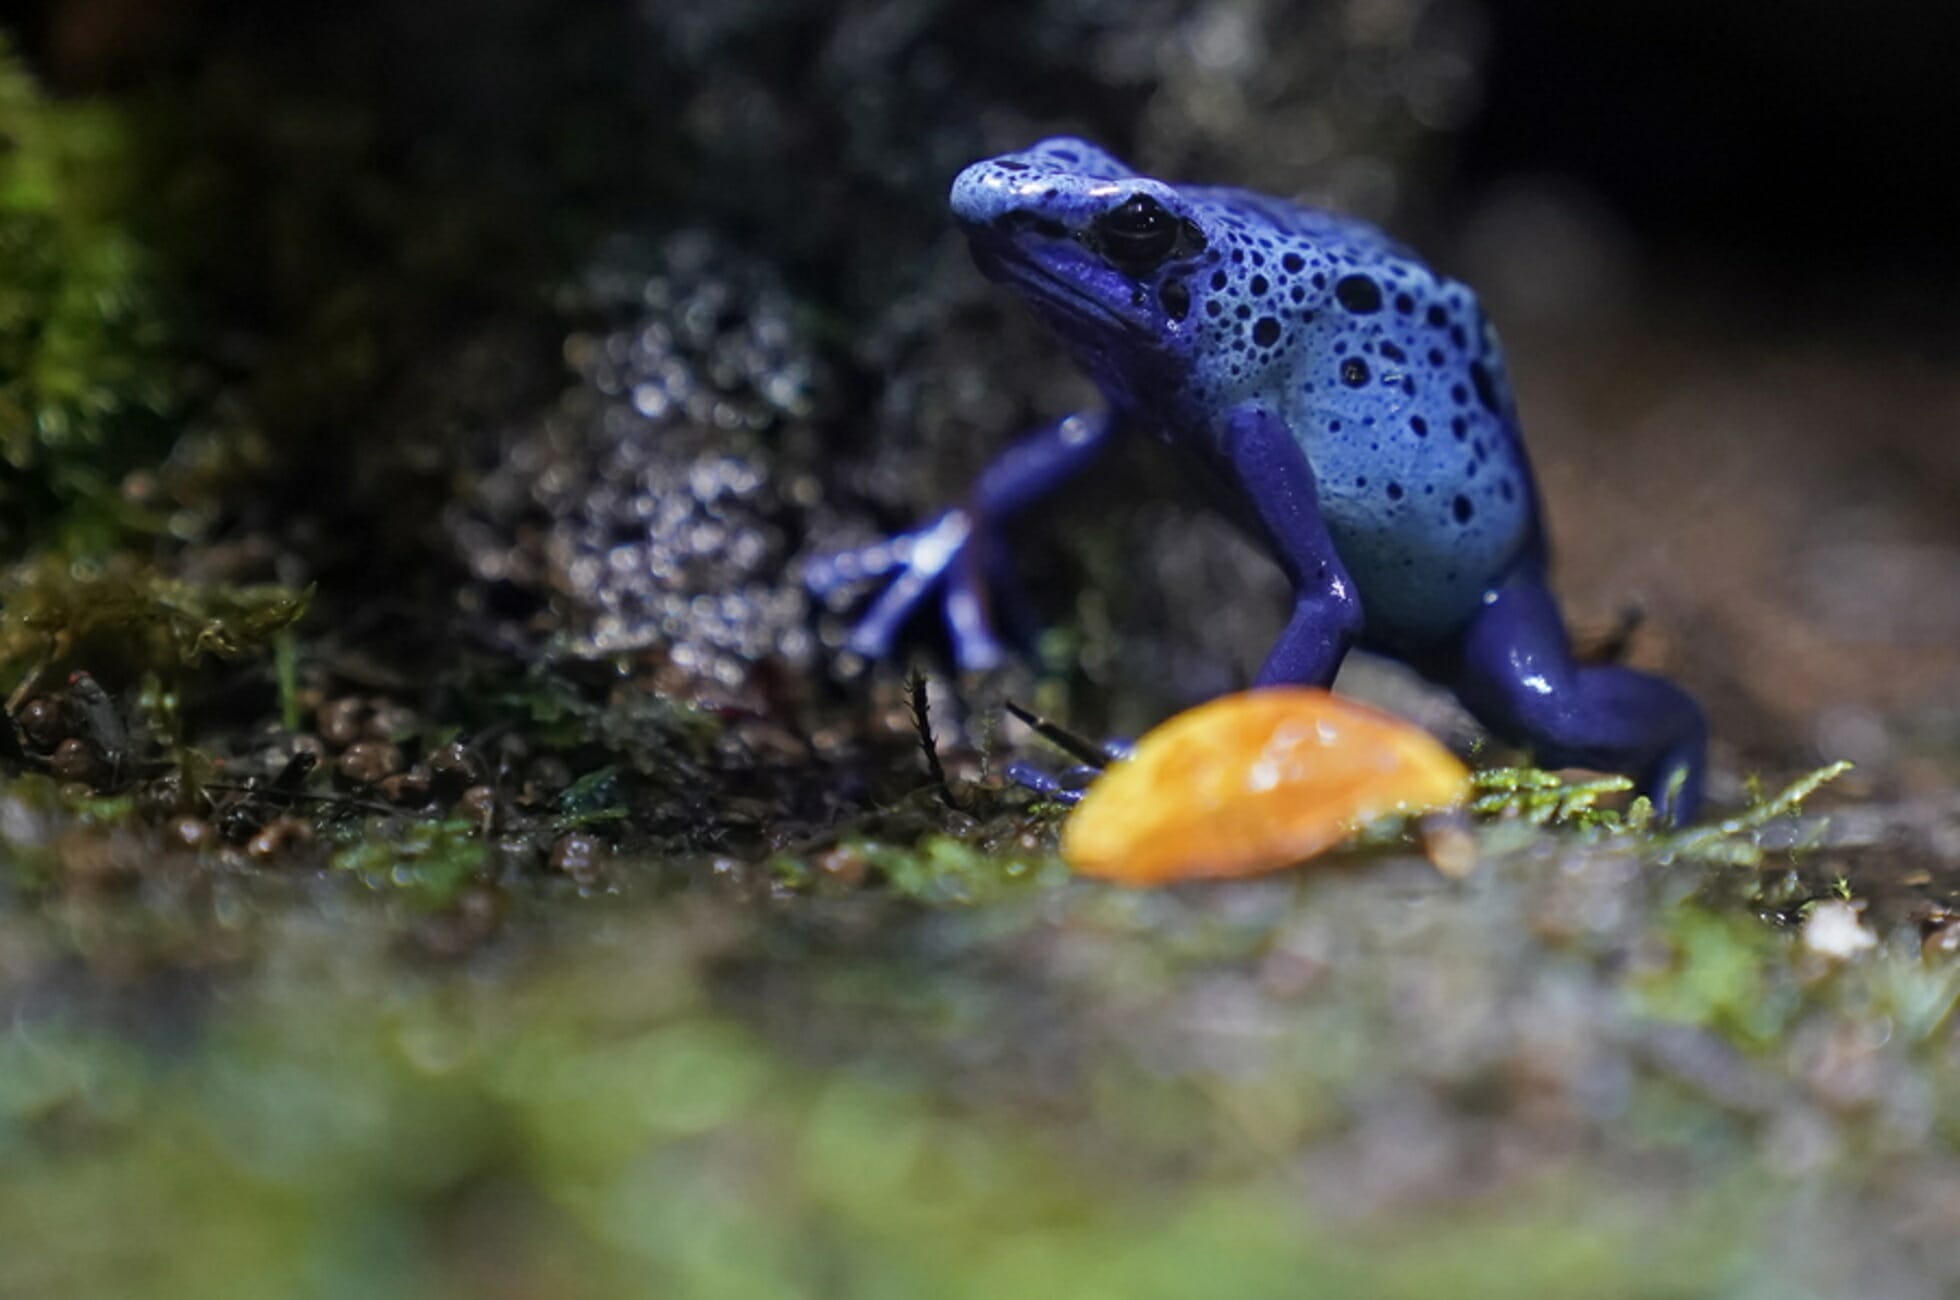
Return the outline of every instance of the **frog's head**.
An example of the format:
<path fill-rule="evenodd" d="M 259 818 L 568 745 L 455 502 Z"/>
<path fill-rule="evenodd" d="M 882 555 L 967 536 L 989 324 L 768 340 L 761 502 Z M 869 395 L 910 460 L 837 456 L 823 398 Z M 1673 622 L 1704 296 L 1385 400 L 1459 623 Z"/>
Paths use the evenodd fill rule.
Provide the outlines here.
<path fill-rule="evenodd" d="M 1189 353 L 1197 267 L 1209 245 L 1201 210 L 1163 182 L 1138 175 L 1095 146 L 1073 138 L 1053 138 L 1020 152 L 977 163 L 960 172 L 951 190 L 951 208 L 968 235 L 976 263 L 987 277 L 1011 286 L 1063 338 L 1099 381 L 1126 387 L 1134 376 Z"/>

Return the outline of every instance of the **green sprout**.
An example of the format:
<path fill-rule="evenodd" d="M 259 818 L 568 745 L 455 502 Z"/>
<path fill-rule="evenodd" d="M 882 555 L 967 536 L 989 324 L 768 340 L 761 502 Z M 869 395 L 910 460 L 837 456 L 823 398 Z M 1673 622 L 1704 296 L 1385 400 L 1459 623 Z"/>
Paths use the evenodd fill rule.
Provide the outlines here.
<path fill-rule="evenodd" d="M 1471 812 L 1480 818 L 1518 820 L 1534 826 L 1569 827 L 1585 831 L 1649 835 L 1654 856 L 1661 862 L 1694 861 L 1714 865 L 1759 866 L 1765 855 L 1761 832 L 1772 823 L 1797 816 L 1806 800 L 1824 785 L 1851 770 L 1853 764 L 1840 760 L 1805 774 L 1780 791 L 1767 796 L 1753 786 L 1752 803 L 1737 814 L 1710 824 L 1666 833 L 1653 828 L 1653 804 L 1644 796 L 1633 799 L 1624 810 L 1599 805 L 1603 798 L 1631 791 L 1634 783 L 1620 775 L 1574 782 L 1540 769 L 1524 767 L 1494 769 L 1473 773 Z M 1814 845 L 1823 828 L 1819 825 L 1807 828 L 1807 837 L 1792 845 L 1793 851 Z"/>

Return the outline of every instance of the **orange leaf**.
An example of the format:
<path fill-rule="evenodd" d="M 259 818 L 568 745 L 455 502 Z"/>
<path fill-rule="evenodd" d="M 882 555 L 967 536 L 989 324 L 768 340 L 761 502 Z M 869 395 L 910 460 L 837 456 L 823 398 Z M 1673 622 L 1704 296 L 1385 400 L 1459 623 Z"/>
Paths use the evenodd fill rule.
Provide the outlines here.
<path fill-rule="evenodd" d="M 1330 848 L 1379 817 L 1428 811 L 1460 803 L 1468 793 L 1468 772 L 1438 741 L 1408 722 L 1318 689 L 1281 687 L 1225 696 L 1178 715 L 1141 738 L 1133 758 L 1113 766 L 1095 782 L 1063 828 L 1062 854 L 1076 872 L 1130 884 L 1154 885 L 1195 878 L 1245 876 L 1282 869 Z"/>

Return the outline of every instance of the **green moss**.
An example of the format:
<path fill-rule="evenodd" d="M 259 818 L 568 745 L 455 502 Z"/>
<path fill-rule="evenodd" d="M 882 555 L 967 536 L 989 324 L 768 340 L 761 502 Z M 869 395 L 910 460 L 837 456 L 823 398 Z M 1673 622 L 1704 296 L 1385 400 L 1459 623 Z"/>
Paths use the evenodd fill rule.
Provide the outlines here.
<path fill-rule="evenodd" d="M 906 897 L 936 905 L 981 905 L 1037 889 L 1054 887 L 1068 877 L 1059 859 L 1046 855 L 991 852 L 949 835 L 932 835 L 913 847 L 870 842 L 853 846 L 876 868 L 891 889 Z"/>
<path fill-rule="evenodd" d="M 1823 786 L 1852 770 L 1852 763 L 1840 760 L 1809 772 L 1774 794 L 1759 795 L 1749 806 L 1732 816 L 1703 826 L 1689 828 L 1665 837 L 1660 845 L 1662 859 L 1751 866 L 1761 865 L 1766 855 L 1763 833 L 1772 823 L 1798 815 L 1806 801 Z M 1788 851 L 1797 852 L 1808 845 L 1802 838 L 1791 845 Z M 1811 841 L 1822 827 L 1813 827 Z"/>
<path fill-rule="evenodd" d="M 536 663 L 517 669 L 499 662 L 464 664 L 456 685 L 469 709 L 468 722 L 476 728 L 514 727 L 535 747 L 565 751 L 591 747 L 607 756 L 605 764 L 646 777 L 672 778 L 696 774 L 695 769 L 707 760 L 727 728 L 710 710 L 633 686 L 600 696 L 583 689 L 550 664 Z"/>
<path fill-rule="evenodd" d="M 1637 1010 L 1652 1018 L 1709 1029 L 1742 1046 L 1758 1049 L 1776 1041 L 1802 1006 L 1800 991 L 1786 974 L 1792 949 L 1790 938 L 1771 929 L 1753 917 L 1687 905 L 1660 912 L 1659 949 L 1646 970 L 1636 976 L 1629 988 Z"/>
<path fill-rule="evenodd" d="M 333 855 L 333 868 L 358 876 L 371 889 L 403 897 L 416 906 L 434 910 L 453 904 L 467 887 L 478 880 L 490 857 L 481 827 L 462 820 L 409 823 L 384 833 L 371 827 L 361 831 L 356 840 Z"/>
<path fill-rule="evenodd" d="M 69 560 L 53 552 L 0 573 L 0 688 L 11 689 L 22 679 L 70 664 L 85 665 L 95 675 L 133 680 L 152 673 L 172 680 L 207 658 L 236 659 L 259 654 L 304 615 L 311 593 L 274 586 L 206 586 L 169 578 L 128 556 L 111 556 L 101 561 Z"/>
<path fill-rule="evenodd" d="M 557 796 L 555 829 L 566 830 L 623 820 L 630 816 L 618 766 L 606 765 L 581 776 Z"/>
<path fill-rule="evenodd" d="M 159 456 L 169 443 L 170 418 L 180 405 L 185 372 L 175 359 L 154 260 L 128 221 L 137 181 L 124 118 L 108 103 L 52 101 L 39 90 L 0 33 L 0 466 L 0 548 L 16 549 L 54 524 L 70 549 L 96 549 L 108 543 L 129 515 L 116 496 L 119 475 Z"/>
<path fill-rule="evenodd" d="M 1474 796 L 1469 809 L 1474 815 L 1486 818 L 1515 818 L 1534 825 L 1570 825 L 1582 828 L 1644 826 L 1649 814 L 1642 799 L 1626 812 L 1598 806 L 1600 799 L 1632 791 L 1633 782 L 1625 777 L 1609 777 L 1571 783 L 1556 774 L 1533 768 L 1501 768 L 1476 771 L 1471 778 Z"/>
<path fill-rule="evenodd" d="M 1801 813 L 1804 803 L 1822 787 L 1853 769 L 1851 763 L 1840 760 L 1809 772 L 1773 794 L 1755 791 L 1751 804 L 1728 818 L 1676 831 L 1664 831 L 1655 826 L 1651 802 L 1640 796 L 1622 809 L 1601 805 L 1599 801 L 1629 792 L 1634 784 L 1622 776 L 1570 782 L 1557 774 L 1533 768 L 1490 769 L 1473 773 L 1472 814 L 1487 820 L 1515 820 L 1538 826 L 1565 827 L 1598 834 L 1627 834 L 1638 837 L 1642 851 L 1659 862 L 1694 862 L 1709 865 L 1758 866 L 1767 856 L 1764 831 Z M 1787 845 L 1786 852 L 1799 853 L 1809 841 L 1801 836 Z"/>

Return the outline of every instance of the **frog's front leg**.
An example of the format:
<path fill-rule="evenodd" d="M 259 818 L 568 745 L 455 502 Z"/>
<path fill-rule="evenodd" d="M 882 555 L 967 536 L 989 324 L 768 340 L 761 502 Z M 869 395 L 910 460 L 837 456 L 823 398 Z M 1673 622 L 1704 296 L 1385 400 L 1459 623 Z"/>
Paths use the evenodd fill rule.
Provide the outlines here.
<path fill-rule="evenodd" d="M 918 530 L 859 549 L 812 562 L 805 582 L 820 596 L 865 579 L 890 579 L 852 631 L 848 645 L 852 650 L 873 659 L 888 656 L 900 632 L 924 604 L 936 597 L 950 632 L 955 659 L 963 670 L 981 670 L 998 665 L 1004 654 L 990 617 L 988 573 L 995 568 L 996 532 L 1003 521 L 1080 472 L 1106 445 L 1117 421 L 1107 410 L 1073 414 L 1015 444 L 985 469 L 962 506 L 948 511 Z"/>
<path fill-rule="evenodd" d="M 1493 590 L 1464 632 L 1458 649 L 1455 687 L 1464 704 L 1496 735 L 1530 748 L 1541 765 L 1589 767 L 1633 776 L 1664 820 L 1677 824 L 1693 819 L 1701 800 L 1706 762 L 1706 725 L 1700 708 L 1689 695 L 1665 680 L 1626 668 L 1576 664 L 1556 603 L 1537 564 L 1531 563 Z"/>
<path fill-rule="evenodd" d="M 1291 583 L 1295 609 L 1258 675 L 1255 686 L 1298 685 L 1329 686 L 1362 626 L 1363 612 L 1353 584 L 1335 548 L 1319 509 L 1317 482 L 1305 454 L 1282 419 L 1257 405 L 1237 407 L 1226 420 L 1223 449 L 1239 490 Z"/>

